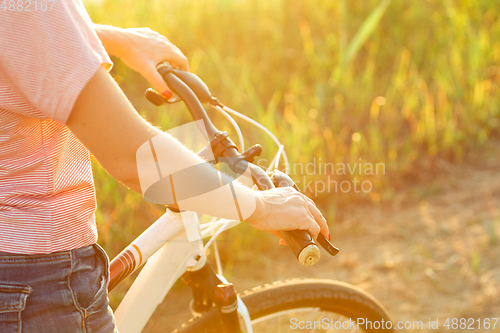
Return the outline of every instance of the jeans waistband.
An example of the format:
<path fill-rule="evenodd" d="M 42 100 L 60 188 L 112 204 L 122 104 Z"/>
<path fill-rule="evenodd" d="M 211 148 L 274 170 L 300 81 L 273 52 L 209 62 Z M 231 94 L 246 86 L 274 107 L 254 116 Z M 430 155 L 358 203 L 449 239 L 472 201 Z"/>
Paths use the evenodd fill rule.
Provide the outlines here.
<path fill-rule="evenodd" d="M 92 244 L 87 246 L 75 249 L 57 252 L 46 254 L 20 254 L 4 252 L 0 252 L 0 263 L 5 262 L 45 262 L 50 261 L 69 260 L 93 256 L 97 255 L 101 256 L 104 252 L 97 244 Z"/>

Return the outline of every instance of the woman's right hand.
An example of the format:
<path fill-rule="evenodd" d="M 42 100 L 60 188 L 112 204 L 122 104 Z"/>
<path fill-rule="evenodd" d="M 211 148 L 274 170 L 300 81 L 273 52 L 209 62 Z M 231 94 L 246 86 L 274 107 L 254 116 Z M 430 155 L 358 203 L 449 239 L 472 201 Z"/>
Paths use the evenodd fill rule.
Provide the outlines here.
<path fill-rule="evenodd" d="M 258 230 L 268 231 L 280 237 L 280 245 L 286 244 L 279 231 L 298 230 L 307 230 L 315 240 L 320 232 L 329 240 L 330 236 L 327 222 L 312 200 L 303 194 L 290 187 L 282 187 L 264 191 L 257 191 L 256 199 L 257 203 L 255 212 L 248 218 L 244 220 Z"/>

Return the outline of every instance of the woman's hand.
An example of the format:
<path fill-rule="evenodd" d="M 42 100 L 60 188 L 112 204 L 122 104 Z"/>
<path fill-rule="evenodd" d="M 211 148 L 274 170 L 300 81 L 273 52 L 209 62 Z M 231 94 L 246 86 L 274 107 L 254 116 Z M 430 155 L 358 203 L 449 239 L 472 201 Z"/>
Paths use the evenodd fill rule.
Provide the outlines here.
<path fill-rule="evenodd" d="M 189 71 L 188 60 L 181 50 L 174 45 L 164 36 L 148 28 L 139 28 L 123 29 L 109 26 L 97 25 L 93 25 L 107 52 L 112 55 L 119 57 L 128 66 L 138 72 L 150 82 L 152 86 L 166 98 L 169 99 L 171 94 L 166 83 L 156 69 L 157 64 L 164 61 L 171 63 L 174 68 L 180 67 L 183 71 Z"/>
<path fill-rule="evenodd" d="M 287 245 L 279 231 L 294 230 L 305 230 L 309 232 L 315 240 L 321 232 L 329 240 L 330 236 L 327 222 L 312 200 L 303 194 L 290 187 L 282 187 L 264 191 L 258 191 L 256 211 L 245 221 L 258 230 L 268 231 L 280 237 L 280 245 Z"/>

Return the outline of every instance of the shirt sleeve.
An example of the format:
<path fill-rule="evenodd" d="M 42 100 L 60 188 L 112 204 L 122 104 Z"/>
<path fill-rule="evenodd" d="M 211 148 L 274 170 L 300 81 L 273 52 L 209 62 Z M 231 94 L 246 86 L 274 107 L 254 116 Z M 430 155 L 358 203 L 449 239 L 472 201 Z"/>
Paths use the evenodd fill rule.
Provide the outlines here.
<path fill-rule="evenodd" d="M 14 9 L 0 10 L 0 108 L 36 118 L 50 118 L 64 124 L 68 119 L 76 99 L 86 84 L 102 64 L 109 70 L 112 63 L 96 33 L 81 0 L 59 0 L 49 3 L 43 12 L 39 1 L 38 8 L 34 8 L 35 2 L 31 1 L 31 11 Z"/>

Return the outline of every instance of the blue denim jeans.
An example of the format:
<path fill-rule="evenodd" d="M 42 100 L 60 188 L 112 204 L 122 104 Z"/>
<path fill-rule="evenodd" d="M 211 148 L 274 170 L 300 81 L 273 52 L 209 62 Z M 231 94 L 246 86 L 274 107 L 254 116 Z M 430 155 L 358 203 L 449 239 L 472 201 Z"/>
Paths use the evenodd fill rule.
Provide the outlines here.
<path fill-rule="evenodd" d="M 79 332 L 94 333 L 104 333 L 117 332 L 113 314 L 108 304 L 107 289 L 109 278 L 109 260 L 103 249 L 96 244 L 82 248 L 49 254 L 29 255 L 0 252 L 0 332 L 5 333 L 63 333 L 75 333 Z"/>

